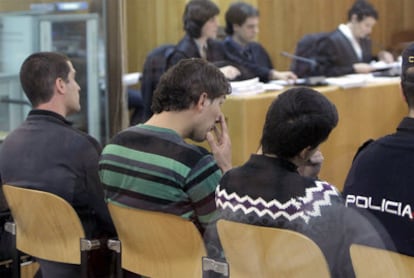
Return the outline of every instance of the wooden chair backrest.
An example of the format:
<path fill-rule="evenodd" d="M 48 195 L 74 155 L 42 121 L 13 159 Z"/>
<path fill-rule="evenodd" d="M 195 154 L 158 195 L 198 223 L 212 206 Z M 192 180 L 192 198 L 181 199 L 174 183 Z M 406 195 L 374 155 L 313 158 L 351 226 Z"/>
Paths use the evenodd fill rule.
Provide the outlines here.
<path fill-rule="evenodd" d="M 119 238 L 121 242 L 122 264 L 122 268 L 126 269 L 132 272 L 151 277 L 202 277 L 202 258 L 206 253 L 203 240 L 196 226 L 191 222 L 175 215 L 159 212 L 149 211 L 125 207 L 110 202 L 108 206 Z"/>
<path fill-rule="evenodd" d="M 58 262 L 76 264 L 80 264 L 80 239 L 85 237 L 83 227 L 77 214 L 71 205 L 62 198 L 54 194 L 42 191 L 24 188 L 8 185 L 2 185 L 5 196 L 16 226 L 16 241 L 17 249 L 32 256 L 47 260 Z"/>
<path fill-rule="evenodd" d="M 391 251 L 366 246 L 357 244 L 351 244 L 350 251 L 351 257 L 356 277 L 396 277 L 403 278 L 414 277 L 414 257 L 409 256 Z"/>
<path fill-rule="evenodd" d="M 230 277 L 236 277 L 241 278 L 246 277 L 317 277 L 321 278 L 326 277 L 330 277 L 329 269 L 324 256 L 319 247 L 309 238 L 299 233 L 285 229 L 266 227 L 239 223 L 226 220 L 219 220 L 217 224 L 218 232 L 230 270 Z"/>

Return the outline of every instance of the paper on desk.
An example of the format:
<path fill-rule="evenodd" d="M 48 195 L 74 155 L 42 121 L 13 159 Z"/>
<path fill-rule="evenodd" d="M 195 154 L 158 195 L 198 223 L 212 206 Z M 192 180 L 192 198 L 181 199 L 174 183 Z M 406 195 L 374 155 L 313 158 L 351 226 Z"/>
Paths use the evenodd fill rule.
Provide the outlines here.
<path fill-rule="evenodd" d="M 270 82 L 262 84 L 264 85 L 264 89 L 267 91 L 274 91 L 281 90 L 285 87 L 284 86 L 273 82 Z"/>
<path fill-rule="evenodd" d="M 391 62 L 393 63 L 387 63 L 383 61 L 373 61 L 369 64 L 376 70 L 384 70 L 394 68 L 401 67 L 401 61 Z"/>
<path fill-rule="evenodd" d="M 138 72 L 134 72 L 132 73 L 124 74 L 123 77 L 123 85 L 126 86 L 130 86 L 138 83 L 140 78 L 142 74 Z"/>
<path fill-rule="evenodd" d="M 400 81 L 400 77 L 399 76 L 389 77 L 373 76 L 373 78 L 369 80 L 369 83 L 377 84 L 380 83 L 387 83 Z"/>
<path fill-rule="evenodd" d="M 259 78 L 257 77 L 254 78 L 240 81 L 234 81 L 230 82 L 232 88 L 245 88 L 256 84 L 259 83 Z"/>
<path fill-rule="evenodd" d="M 279 85 L 283 87 L 285 86 L 289 86 L 293 85 L 299 81 L 303 80 L 303 84 L 305 80 L 306 79 L 296 79 L 296 81 L 290 80 L 284 80 L 281 79 L 277 80 L 273 80 L 268 82 L 270 83 Z"/>
<path fill-rule="evenodd" d="M 232 89 L 232 95 L 250 95 L 262 93 L 266 90 L 265 89 L 263 82 L 259 82 L 259 78 L 256 77 L 251 79 L 240 81 L 236 81 L 230 82 Z"/>
<path fill-rule="evenodd" d="M 347 75 L 339 77 L 334 77 L 326 78 L 326 82 L 330 85 L 334 85 L 346 89 L 348 88 L 361 87 L 367 84 L 367 82 L 373 78 L 371 74 L 350 74 L 352 75 Z"/>

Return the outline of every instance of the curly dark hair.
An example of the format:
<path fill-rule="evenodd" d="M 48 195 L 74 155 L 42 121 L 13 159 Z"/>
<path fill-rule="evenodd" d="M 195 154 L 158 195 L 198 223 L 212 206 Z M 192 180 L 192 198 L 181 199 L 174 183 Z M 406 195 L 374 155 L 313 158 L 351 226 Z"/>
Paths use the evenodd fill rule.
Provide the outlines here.
<path fill-rule="evenodd" d="M 191 105 L 196 103 L 203 92 L 207 93 L 209 99 L 215 99 L 224 95 L 231 93 L 231 88 L 229 83 L 221 71 L 214 65 L 201 58 L 192 58 L 188 59 L 183 59 L 163 74 L 157 87 L 154 92 L 151 109 L 155 113 L 160 113 L 164 111 L 181 111 L 190 108 Z"/>
<path fill-rule="evenodd" d="M 338 114 L 335 105 L 328 100 L 324 95 L 310 88 L 304 87 L 297 87 L 288 90 L 278 96 L 276 100 L 272 103 L 267 113 L 261 141 L 264 153 L 276 155 L 281 158 L 290 159 L 297 155 L 304 149 L 309 146 L 313 149 L 326 140 L 333 128 L 337 125 L 338 119 Z"/>

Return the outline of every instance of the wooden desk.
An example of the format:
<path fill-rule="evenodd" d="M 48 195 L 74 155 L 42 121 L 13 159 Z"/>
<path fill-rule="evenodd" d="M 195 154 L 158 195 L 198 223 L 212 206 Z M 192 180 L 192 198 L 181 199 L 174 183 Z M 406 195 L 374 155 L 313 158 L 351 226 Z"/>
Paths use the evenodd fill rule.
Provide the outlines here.
<path fill-rule="evenodd" d="M 393 132 L 400 121 L 407 113 L 407 107 L 401 96 L 399 81 L 395 80 L 385 83 L 368 85 L 364 87 L 347 89 L 342 89 L 335 86 L 319 87 L 315 89 L 326 95 L 336 105 L 339 115 L 339 122 L 326 142 L 320 146 L 325 159 L 320 175 L 321 179 L 327 180 L 342 190 L 344 182 L 354 155 L 359 146 L 369 138 L 377 138 L 386 134 Z M 252 96 L 229 96 L 222 109 L 227 121 L 232 142 L 232 157 L 234 166 L 242 165 L 259 146 L 266 112 L 271 103 L 281 92 L 271 92 Z"/>

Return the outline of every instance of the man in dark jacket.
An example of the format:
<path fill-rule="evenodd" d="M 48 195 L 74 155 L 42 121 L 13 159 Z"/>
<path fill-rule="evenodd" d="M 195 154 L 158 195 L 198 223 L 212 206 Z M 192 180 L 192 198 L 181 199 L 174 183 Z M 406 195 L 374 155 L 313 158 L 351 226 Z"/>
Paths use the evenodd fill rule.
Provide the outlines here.
<path fill-rule="evenodd" d="M 286 80 L 291 79 L 296 79 L 296 75 L 289 71 L 278 71 L 273 68 L 272 62 L 268 54 L 261 44 L 254 41 L 258 32 L 259 18 L 259 11 L 248 3 L 238 2 L 231 5 L 228 9 L 225 16 L 226 22 L 226 30 L 227 36 L 223 42 L 224 47 L 227 59 L 236 64 L 241 66 L 249 71 L 252 76 L 259 77 L 262 82 L 268 82 L 269 80 L 280 79 Z"/>
<path fill-rule="evenodd" d="M 79 94 L 80 88 L 75 79 L 76 72 L 70 60 L 62 54 L 51 52 L 41 52 L 30 55 L 24 62 L 20 71 L 20 79 L 22 87 L 33 107 L 25 121 L 5 139 L 0 152 L 0 184 L 6 184 L 45 191 L 58 195 L 70 203 L 76 210 L 83 224 L 86 236 L 90 237 L 105 236 L 112 236 L 116 233 L 104 199 L 104 194 L 98 174 L 98 163 L 101 147 L 95 139 L 84 133 L 72 127 L 70 122 L 65 117 L 80 110 Z M 79 265 L 71 265 L 47 261 L 38 259 L 43 277 L 80 277 L 80 269 Z"/>
<path fill-rule="evenodd" d="M 360 208 L 375 216 L 382 224 L 393 241 L 398 252 L 414 257 L 414 217 L 413 213 L 414 205 L 414 190 L 413 186 L 414 174 L 414 44 L 412 44 L 402 53 L 402 68 L 401 85 L 405 101 L 407 102 L 409 110 L 407 117 L 403 118 L 397 128 L 396 132 L 365 144 L 360 149 L 352 165 L 345 182 L 344 191 L 347 206 Z"/>

